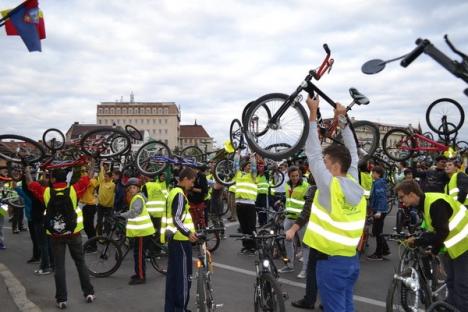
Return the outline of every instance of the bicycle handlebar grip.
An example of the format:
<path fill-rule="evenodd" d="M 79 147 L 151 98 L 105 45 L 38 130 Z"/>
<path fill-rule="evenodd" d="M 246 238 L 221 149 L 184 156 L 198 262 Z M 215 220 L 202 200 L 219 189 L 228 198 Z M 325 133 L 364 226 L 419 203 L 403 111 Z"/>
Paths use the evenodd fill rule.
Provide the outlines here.
<path fill-rule="evenodd" d="M 430 42 L 426 39 L 422 40 L 420 38 L 416 40 L 417 47 L 415 48 L 408 54 L 403 59 L 400 64 L 401 66 L 406 68 L 408 66 L 418 57 L 423 53 L 425 48 Z"/>
<path fill-rule="evenodd" d="M 330 54 L 331 52 L 327 44 L 325 43 L 324 45 L 323 43 L 323 47 L 327 54 Z"/>
<path fill-rule="evenodd" d="M 245 236 L 244 234 L 230 234 L 229 237 L 236 238 L 241 238 Z"/>

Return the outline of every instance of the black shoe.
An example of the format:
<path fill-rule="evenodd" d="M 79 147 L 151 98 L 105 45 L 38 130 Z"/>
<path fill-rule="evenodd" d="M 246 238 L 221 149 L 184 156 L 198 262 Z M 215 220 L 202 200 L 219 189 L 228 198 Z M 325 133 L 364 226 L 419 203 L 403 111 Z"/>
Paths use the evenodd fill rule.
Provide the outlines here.
<path fill-rule="evenodd" d="M 390 256 L 391 254 L 391 252 L 389 251 L 384 251 L 382 255 L 385 256 Z"/>
<path fill-rule="evenodd" d="M 131 279 L 128 284 L 131 285 L 145 284 L 146 283 L 146 279 L 142 278 L 144 279 L 138 278 L 134 278 L 136 279 Z"/>
<path fill-rule="evenodd" d="M 291 305 L 298 308 L 305 309 L 313 310 L 314 308 L 314 304 L 308 304 L 304 298 L 299 300 L 291 302 Z"/>

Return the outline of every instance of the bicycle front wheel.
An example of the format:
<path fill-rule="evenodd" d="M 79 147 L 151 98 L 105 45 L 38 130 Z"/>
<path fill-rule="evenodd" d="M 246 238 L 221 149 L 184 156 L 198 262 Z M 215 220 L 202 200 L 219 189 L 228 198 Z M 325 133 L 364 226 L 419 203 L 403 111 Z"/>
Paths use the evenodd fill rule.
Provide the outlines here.
<path fill-rule="evenodd" d="M 168 250 L 167 245 L 163 245 L 155 243 L 153 243 L 153 250 L 150 251 L 150 261 L 154 269 L 158 272 L 164 275 L 168 274 L 167 273 L 168 261 Z"/>
<path fill-rule="evenodd" d="M 393 129 L 388 131 L 383 138 L 382 143 L 383 149 L 386 155 L 391 159 L 395 161 L 403 161 L 409 159 L 413 155 L 416 143 L 410 133 L 404 129 Z"/>
<path fill-rule="evenodd" d="M 207 272 L 204 272 L 202 268 L 197 274 L 197 286 L 196 299 L 197 311 L 202 312 L 209 312 L 213 311 L 212 306 L 211 290 L 209 287 L 208 277 Z"/>
<path fill-rule="evenodd" d="M 357 140 L 357 147 L 360 152 L 360 157 L 366 159 L 370 158 L 375 152 L 379 146 L 380 138 L 380 133 L 378 127 L 373 123 L 369 121 L 361 120 L 353 123 L 352 124 L 353 129 L 356 134 Z"/>
<path fill-rule="evenodd" d="M 80 146 L 84 153 L 93 157 L 109 158 L 123 154 L 130 150 L 131 146 L 131 141 L 129 136 L 125 132 L 118 129 L 110 128 L 97 128 L 99 129 L 92 130 L 86 133 L 82 138 L 80 142 Z"/>
<path fill-rule="evenodd" d="M 64 135 L 59 129 L 53 128 L 49 128 L 43 133 L 42 140 L 44 145 L 49 149 L 53 151 L 60 150 L 58 149 L 64 148 L 63 147 L 65 143 L 65 139 Z"/>
<path fill-rule="evenodd" d="M 233 160 L 228 158 L 224 158 L 216 162 L 214 170 L 214 177 L 217 182 L 224 185 L 225 186 L 230 186 L 234 184 L 235 183 L 234 179 L 235 173 L 234 168 L 234 164 Z"/>
<path fill-rule="evenodd" d="M 277 281 L 270 272 L 262 273 L 258 278 L 256 287 L 260 288 L 258 293 L 259 297 L 255 299 L 256 302 L 260 307 L 259 311 L 272 311 L 285 312 L 285 305 L 282 291 Z"/>
<path fill-rule="evenodd" d="M 45 156 L 45 152 L 42 146 L 37 142 L 27 137 L 11 134 L 6 134 L 4 135 L 0 135 L 0 158 L 2 158 L 9 161 L 21 163 L 24 162 L 28 163 L 32 163 L 36 162 L 40 160 Z"/>
<path fill-rule="evenodd" d="M 309 123 L 307 114 L 303 106 L 299 103 L 292 103 L 286 110 L 274 123 L 271 118 L 277 113 L 288 98 L 287 94 L 275 93 L 262 96 L 253 103 L 246 113 L 246 123 L 244 126 L 245 135 L 250 148 L 264 157 L 276 160 L 281 160 L 287 158 L 292 155 L 303 146 L 308 135 L 309 127 Z M 287 143 L 291 147 L 282 149 L 278 152 L 267 148 L 278 145 L 286 146 Z"/>
<path fill-rule="evenodd" d="M 161 160 L 160 157 L 170 157 L 171 153 L 169 147 L 161 141 L 149 141 L 141 146 L 137 152 L 136 157 L 136 162 L 138 170 L 143 174 L 149 176 L 154 176 L 164 171 L 167 165 L 165 161 Z"/>
<path fill-rule="evenodd" d="M 231 123 L 230 128 L 230 140 L 232 147 L 237 151 L 240 147 L 242 150 L 243 138 L 243 133 L 242 126 L 241 122 L 237 119 L 233 119 Z"/>
<path fill-rule="evenodd" d="M 201 149 L 198 147 L 194 145 L 192 146 L 188 146 L 183 149 L 182 148 L 181 154 L 180 156 L 185 159 L 190 159 L 191 161 L 198 162 L 203 162 L 204 155 Z"/>
<path fill-rule="evenodd" d="M 119 245 L 115 241 L 103 236 L 97 236 L 91 239 L 90 239 L 83 245 L 85 260 L 89 274 L 95 277 L 107 277 L 113 274 L 120 267 L 122 260 L 122 254 Z"/>
<path fill-rule="evenodd" d="M 465 115 L 462 106 L 456 101 L 452 99 L 448 98 L 442 98 L 435 101 L 428 106 L 426 113 L 426 121 L 431 130 L 439 134 L 444 135 L 448 135 L 456 132 L 463 126 Z M 444 119 L 447 123 L 451 123 L 455 126 L 448 129 L 440 126 L 443 122 Z M 444 130 L 449 131 L 445 134 Z"/>

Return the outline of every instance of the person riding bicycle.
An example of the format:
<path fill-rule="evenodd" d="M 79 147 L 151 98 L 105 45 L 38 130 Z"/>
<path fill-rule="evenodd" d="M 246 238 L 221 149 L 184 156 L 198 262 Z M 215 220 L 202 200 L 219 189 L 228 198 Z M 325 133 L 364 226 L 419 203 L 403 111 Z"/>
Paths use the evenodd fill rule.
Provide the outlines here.
<path fill-rule="evenodd" d="M 468 195 L 467 197 L 468 189 L 468 175 L 460 171 L 459 164 L 456 159 L 449 159 L 446 163 L 445 171 L 448 175 L 451 178 L 445 187 L 445 193 L 451 196 L 456 200 L 468 207 Z"/>
<path fill-rule="evenodd" d="M 310 128 L 308 138 L 305 145 L 305 149 L 311 172 L 315 179 L 318 188 L 314 197 L 310 218 L 303 241 L 312 248 L 316 250 L 318 259 L 316 268 L 317 284 L 325 311 L 353 311 L 353 288 L 359 276 L 359 259 L 356 250 L 362 234 L 366 217 L 366 201 L 363 190 L 358 181 L 358 156 L 356 143 L 349 125 L 341 125 L 343 138 L 345 145 L 333 144 L 326 147 L 322 152 L 317 130 L 317 114 L 319 103 L 318 97 L 313 98 L 309 96 L 306 101 L 310 112 Z M 346 114 L 346 108 L 337 102 L 334 114 L 341 124 Z"/>
<path fill-rule="evenodd" d="M 146 200 L 144 196 L 140 191 L 141 182 L 137 177 L 128 178 L 126 185 L 127 191 L 131 198 L 128 211 L 120 214 L 121 217 L 128 219 L 126 227 L 126 236 L 129 238 L 134 238 L 134 265 L 135 275 L 132 275 L 128 285 L 144 284 L 146 281 L 145 251 L 148 245 L 148 238 L 155 233 L 155 230 L 146 206 Z"/>
<path fill-rule="evenodd" d="M 449 195 L 433 192 L 428 192 L 424 193 L 416 182 L 412 181 L 402 181 L 395 189 L 399 199 L 407 206 L 415 206 L 423 215 L 427 230 L 419 238 L 411 237 L 404 242 L 410 246 L 431 246 L 431 253 L 437 255 L 445 247 L 447 252 L 441 255 L 441 259 L 444 265 L 447 276 L 446 284 L 448 289 L 448 293 L 447 302 L 453 305 L 461 311 L 465 311 L 468 306 L 468 232 L 468 215 L 466 207 Z"/>

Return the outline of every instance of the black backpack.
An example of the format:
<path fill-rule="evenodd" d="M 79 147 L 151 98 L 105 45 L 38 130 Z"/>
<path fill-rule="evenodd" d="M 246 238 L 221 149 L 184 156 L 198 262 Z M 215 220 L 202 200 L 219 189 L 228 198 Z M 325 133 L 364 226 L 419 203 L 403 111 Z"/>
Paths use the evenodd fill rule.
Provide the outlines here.
<path fill-rule="evenodd" d="M 70 188 L 58 191 L 50 187 L 50 199 L 46 208 L 45 227 L 52 235 L 57 236 L 68 235 L 73 234 L 75 228 L 77 224 L 77 214 L 76 212 L 70 196 Z"/>

